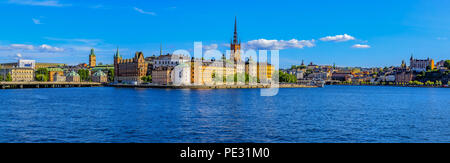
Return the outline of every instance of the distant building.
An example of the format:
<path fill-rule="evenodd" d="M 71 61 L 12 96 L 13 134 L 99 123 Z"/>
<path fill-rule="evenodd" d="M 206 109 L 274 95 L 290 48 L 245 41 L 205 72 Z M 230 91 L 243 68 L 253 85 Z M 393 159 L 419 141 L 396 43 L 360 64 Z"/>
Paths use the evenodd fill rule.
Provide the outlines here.
<path fill-rule="evenodd" d="M 59 77 L 60 76 L 64 75 L 64 70 L 60 68 L 47 68 L 47 70 L 49 73 L 49 81 L 52 82 L 56 80 L 54 78 L 55 76 L 56 73 Z"/>
<path fill-rule="evenodd" d="M 435 68 L 434 61 L 433 59 L 429 59 L 429 58 L 425 60 L 415 59 L 411 55 L 410 62 L 410 69 L 413 71 L 418 72 L 427 71 L 427 67 L 433 69 Z"/>
<path fill-rule="evenodd" d="M 115 76 L 114 78 L 115 82 L 123 83 L 122 82 L 128 83 L 132 83 L 136 82 L 138 83 L 142 82 L 142 77 L 146 76 L 147 72 L 148 65 L 145 61 L 145 60 L 144 56 L 142 52 L 137 52 L 135 53 L 135 57 L 131 59 L 124 59 L 120 56 L 118 48 L 117 51 L 115 55 L 114 56 L 114 62 Z"/>
<path fill-rule="evenodd" d="M 153 67 L 154 69 L 160 67 L 174 67 L 182 63 L 185 63 L 190 61 L 190 58 L 187 56 L 179 55 L 168 54 L 164 55 L 161 55 L 157 57 L 153 60 Z"/>
<path fill-rule="evenodd" d="M 96 67 L 96 56 L 93 48 L 92 47 L 89 57 L 89 67 L 92 67 L 90 68 L 95 67 Z"/>
<path fill-rule="evenodd" d="M 18 68 L 28 68 L 35 69 L 36 64 L 35 60 L 25 60 L 19 59 L 18 62 Z"/>
<path fill-rule="evenodd" d="M 346 72 L 334 72 L 331 77 L 332 80 L 345 81 L 352 81 L 350 80 L 354 77 L 353 76 L 350 71 Z"/>
<path fill-rule="evenodd" d="M 59 73 L 54 73 L 53 77 L 53 81 L 56 82 L 66 82 L 66 76 L 62 75 Z"/>
<path fill-rule="evenodd" d="M 67 66 L 66 64 L 56 63 L 36 63 L 35 69 L 44 68 L 49 68 L 54 67 L 52 68 L 57 67 L 63 67 Z"/>
<path fill-rule="evenodd" d="M 9 68 L 5 69 L 0 69 L 0 76 L 3 76 L 4 81 L 6 79 L 7 79 L 8 74 L 10 75 L 13 82 L 27 82 L 34 81 L 34 73 L 35 73 L 34 69 L 30 68 Z"/>
<path fill-rule="evenodd" d="M 173 67 L 158 67 L 154 69 L 153 68 L 152 75 L 152 83 L 163 85 L 168 85 L 172 83 L 172 79 L 171 74 L 173 70 Z"/>
<path fill-rule="evenodd" d="M 81 80 L 80 75 L 74 71 L 71 71 L 68 75 L 67 73 L 66 80 L 68 82 L 80 82 Z"/>
<path fill-rule="evenodd" d="M 99 70 L 95 72 L 92 76 L 92 81 L 95 82 L 102 83 L 106 83 L 108 82 L 108 78 L 106 74 L 103 71 Z"/>

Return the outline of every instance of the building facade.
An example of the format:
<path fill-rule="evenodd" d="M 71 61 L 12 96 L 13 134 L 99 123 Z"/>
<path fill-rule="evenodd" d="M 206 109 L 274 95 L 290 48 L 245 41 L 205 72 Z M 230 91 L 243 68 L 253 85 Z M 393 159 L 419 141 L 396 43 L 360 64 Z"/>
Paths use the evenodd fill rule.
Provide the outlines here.
<path fill-rule="evenodd" d="M 62 75 L 58 73 L 55 73 L 53 77 L 54 82 L 66 82 L 66 76 Z"/>
<path fill-rule="evenodd" d="M 416 59 L 413 58 L 413 56 L 411 56 L 410 61 L 410 69 L 413 71 L 418 72 L 427 71 L 427 68 L 433 69 L 435 68 L 434 61 L 433 59 L 428 58 L 424 60 Z"/>
<path fill-rule="evenodd" d="M 108 78 L 106 74 L 101 70 L 99 70 L 95 72 L 92 76 L 92 81 L 95 82 L 102 83 L 106 83 L 108 82 Z"/>
<path fill-rule="evenodd" d="M 145 60 L 144 55 L 142 52 L 136 52 L 134 58 L 130 59 L 124 59 L 120 56 L 118 48 L 117 51 L 115 55 L 114 56 L 114 70 L 115 76 L 114 78 L 115 82 L 124 83 L 135 83 L 135 82 L 139 83 L 143 82 L 141 78 L 147 75 L 148 64 Z"/>
<path fill-rule="evenodd" d="M 96 56 L 93 48 L 92 47 L 89 57 L 89 67 L 92 67 L 90 68 L 95 67 L 96 67 Z"/>
<path fill-rule="evenodd" d="M 35 73 L 34 69 L 30 68 L 10 68 L 6 69 L 0 69 L 0 74 L 3 78 L 3 80 L 6 80 L 10 75 L 12 83 L 13 82 L 29 82 L 34 81 L 34 73 Z"/>
<path fill-rule="evenodd" d="M 67 73 L 66 80 L 68 82 L 81 82 L 81 79 L 79 74 L 74 71 L 71 71 L 68 75 Z"/>

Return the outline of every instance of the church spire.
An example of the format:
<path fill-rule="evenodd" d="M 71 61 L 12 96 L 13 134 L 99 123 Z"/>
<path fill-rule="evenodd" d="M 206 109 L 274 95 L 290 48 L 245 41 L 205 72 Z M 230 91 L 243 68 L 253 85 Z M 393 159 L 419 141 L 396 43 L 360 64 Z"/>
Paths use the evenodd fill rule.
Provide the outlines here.
<path fill-rule="evenodd" d="M 234 44 L 238 43 L 237 40 L 237 15 L 235 18 L 234 34 L 234 38 L 233 42 Z"/>
<path fill-rule="evenodd" d="M 115 56 L 118 58 L 120 58 L 119 49 L 119 48 L 118 46 L 116 52 Z"/>

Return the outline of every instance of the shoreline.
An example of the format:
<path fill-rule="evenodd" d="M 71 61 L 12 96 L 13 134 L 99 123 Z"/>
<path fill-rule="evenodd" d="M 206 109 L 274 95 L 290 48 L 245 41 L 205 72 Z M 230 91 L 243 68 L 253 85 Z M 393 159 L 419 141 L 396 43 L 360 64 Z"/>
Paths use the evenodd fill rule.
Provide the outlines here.
<path fill-rule="evenodd" d="M 141 84 L 137 85 L 117 84 L 110 84 L 112 85 L 107 85 L 107 87 L 126 88 L 149 88 L 170 89 L 248 89 L 269 88 L 277 88 L 275 87 L 271 87 L 271 85 L 186 85 L 182 86 L 166 85 L 153 85 Z M 319 88 L 319 86 L 313 86 L 294 84 L 280 84 L 278 88 Z"/>
<path fill-rule="evenodd" d="M 378 86 L 395 87 L 402 87 L 419 88 L 450 88 L 450 87 L 436 86 L 425 86 L 409 85 L 367 85 L 357 84 L 359 85 L 353 84 L 329 84 L 326 86 Z"/>

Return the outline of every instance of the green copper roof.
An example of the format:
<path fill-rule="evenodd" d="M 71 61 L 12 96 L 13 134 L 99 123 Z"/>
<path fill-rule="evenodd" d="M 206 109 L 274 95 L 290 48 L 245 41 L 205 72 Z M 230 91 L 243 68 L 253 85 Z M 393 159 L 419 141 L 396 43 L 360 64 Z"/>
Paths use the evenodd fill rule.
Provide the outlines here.
<path fill-rule="evenodd" d="M 122 58 L 121 57 L 119 53 L 119 48 L 117 46 L 117 50 L 115 55 L 114 56 L 118 58 Z"/>
<path fill-rule="evenodd" d="M 102 71 L 101 70 L 96 72 L 92 75 L 95 76 L 106 76 L 106 74 Z"/>
<path fill-rule="evenodd" d="M 92 48 L 91 51 L 90 55 L 95 56 L 94 48 Z"/>
<path fill-rule="evenodd" d="M 79 74 L 74 71 L 72 71 L 68 74 L 66 75 L 68 76 L 79 76 Z"/>
<path fill-rule="evenodd" d="M 48 71 L 59 72 L 64 70 L 60 68 L 47 68 Z"/>

